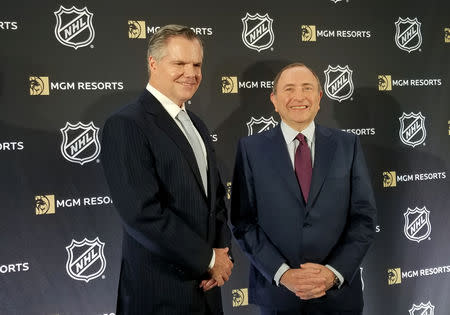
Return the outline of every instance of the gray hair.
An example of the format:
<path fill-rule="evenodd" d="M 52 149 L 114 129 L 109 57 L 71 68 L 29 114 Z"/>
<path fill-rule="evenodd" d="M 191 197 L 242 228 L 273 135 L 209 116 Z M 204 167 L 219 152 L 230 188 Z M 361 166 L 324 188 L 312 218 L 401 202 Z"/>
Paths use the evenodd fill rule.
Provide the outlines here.
<path fill-rule="evenodd" d="M 287 65 L 280 70 L 277 74 L 274 80 L 273 85 L 273 94 L 276 94 L 277 85 L 280 78 L 283 72 L 291 68 L 298 67 L 303 67 L 311 71 L 311 72 L 317 80 L 319 92 L 322 92 L 322 88 L 319 77 L 317 75 L 312 69 L 304 64 L 299 62 L 295 62 Z"/>
<path fill-rule="evenodd" d="M 167 42 L 171 37 L 180 36 L 190 40 L 197 40 L 202 48 L 203 50 L 203 44 L 201 38 L 190 28 L 186 26 L 173 24 L 169 24 L 160 28 L 150 39 L 148 44 L 147 55 L 147 66 L 150 55 L 156 60 L 159 61 L 165 56 L 166 52 L 166 46 Z M 149 71 L 150 74 L 150 68 Z"/>

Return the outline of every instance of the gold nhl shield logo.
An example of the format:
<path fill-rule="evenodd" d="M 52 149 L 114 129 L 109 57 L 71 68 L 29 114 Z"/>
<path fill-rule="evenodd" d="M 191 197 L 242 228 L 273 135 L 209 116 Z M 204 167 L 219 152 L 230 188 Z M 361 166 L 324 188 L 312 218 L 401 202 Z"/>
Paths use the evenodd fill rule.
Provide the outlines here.
<path fill-rule="evenodd" d="M 422 44 L 421 25 L 417 18 L 412 19 L 408 18 L 404 19 L 399 17 L 395 24 L 396 29 L 395 38 L 395 42 L 397 46 L 401 49 L 406 51 L 409 53 L 413 51 L 418 49 Z"/>
<path fill-rule="evenodd" d="M 399 119 L 400 123 L 399 135 L 402 142 L 403 143 L 410 146 L 414 148 L 414 147 L 423 143 L 426 138 L 425 117 L 421 113 L 415 114 L 411 112 L 410 114 L 403 113 Z"/>
<path fill-rule="evenodd" d="M 342 67 L 339 65 L 332 67 L 330 64 L 327 69 L 324 71 L 325 75 L 325 91 L 328 97 L 339 102 L 350 98 L 354 91 L 354 87 L 352 77 L 353 72 L 348 65 Z"/>
<path fill-rule="evenodd" d="M 93 17 L 93 13 L 89 12 L 87 8 L 79 9 L 73 6 L 70 9 L 60 6 L 59 10 L 54 12 L 56 18 L 55 35 L 58 41 L 65 46 L 72 47 L 75 49 L 89 45 L 94 40 L 95 34 L 92 22 Z"/>
<path fill-rule="evenodd" d="M 396 187 L 397 182 L 396 179 L 396 172 L 394 171 L 385 171 L 387 172 L 383 172 L 383 187 Z"/>
<path fill-rule="evenodd" d="M 408 208 L 404 214 L 405 222 L 404 227 L 404 231 L 405 235 L 409 240 L 419 242 L 423 240 L 428 238 L 431 233 L 430 212 L 425 207 L 421 208 L 415 207 L 417 208 L 413 209 Z"/>
<path fill-rule="evenodd" d="M 29 91 L 30 95 L 49 95 L 49 79 L 48 77 L 30 76 L 29 79 Z"/>
<path fill-rule="evenodd" d="M 271 129 L 278 125 L 278 122 L 276 122 L 272 115 L 271 117 L 267 119 L 261 116 L 258 120 L 253 117 L 246 123 L 248 130 L 248 134 L 249 136 L 255 134 L 263 132 Z"/>
<path fill-rule="evenodd" d="M 402 279 L 401 276 L 401 268 L 391 268 L 393 269 L 388 269 L 387 274 L 388 272 L 388 285 L 400 284 Z"/>
<path fill-rule="evenodd" d="M 67 122 L 64 128 L 60 129 L 63 139 L 61 146 L 61 152 L 64 158 L 71 162 L 78 163 L 82 165 L 91 161 L 97 158 L 100 152 L 100 143 L 98 139 L 98 133 L 99 129 L 91 122 L 88 124 L 84 124 L 80 122 L 75 125 Z"/>
<path fill-rule="evenodd" d="M 418 304 L 420 305 L 413 304 L 411 309 L 409 310 L 409 314 L 412 315 L 434 315 L 434 312 L 435 306 L 432 305 L 430 301 L 427 301 L 429 302 L 425 304 L 423 303 Z"/>
<path fill-rule="evenodd" d="M 37 195 L 39 196 L 35 196 L 35 211 L 36 215 L 53 214 L 55 214 L 55 196 L 53 195 Z"/>
<path fill-rule="evenodd" d="M 271 19 L 267 13 L 265 15 L 261 15 L 257 13 L 254 16 L 247 13 L 245 17 L 241 19 L 243 25 L 242 38 L 243 42 L 248 48 L 256 50 L 259 52 L 263 50 L 267 49 L 271 47 L 273 43 L 275 38 L 272 26 L 273 26 L 273 19 Z"/>
<path fill-rule="evenodd" d="M 392 80 L 391 75 L 378 75 L 378 89 L 381 91 L 391 91 L 392 89 Z"/>
<path fill-rule="evenodd" d="M 234 93 L 238 93 L 238 81 L 236 76 L 223 76 L 221 81 L 222 83 L 222 93 L 227 94 Z"/>
<path fill-rule="evenodd" d="M 145 21 L 128 20 L 128 37 L 132 39 L 142 39 L 146 38 L 146 25 Z"/>
<path fill-rule="evenodd" d="M 241 289 L 236 289 L 232 290 L 232 303 L 233 307 L 237 307 L 244 306 L 248 305 L 248 288 L 243 288 Z"/>
<path fill-rule="evenodd" d="M 104 253 L 104 249 L 105 243 L 100 241 L 98 237 L 93 240 L 89 240 L 85 238 L 80 242 L 76 241 L 72 239 L 71 243 L 66 249 L 68 256 L 66 264 L 66 270 L 69 276 L 73 279 L 88 282 L 102 275 L 106 267 L 106 261 Z"/>
<path fill-rule="evenodd" d="M 316 26 L 314 25 L 302 25 L 301 28 L 301 40 L 304 41 L 308 41 L 315 42 L 316 40 Z"/>

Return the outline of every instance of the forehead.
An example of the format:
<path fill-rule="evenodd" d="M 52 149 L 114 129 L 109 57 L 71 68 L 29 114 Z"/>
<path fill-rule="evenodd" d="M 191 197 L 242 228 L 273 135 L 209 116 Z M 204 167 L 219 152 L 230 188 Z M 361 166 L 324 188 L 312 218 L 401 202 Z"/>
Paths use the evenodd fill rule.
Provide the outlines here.
<path fill-rule="evenodd" d="M 203 54 L 203 50 L 202 46 L 199 41 L 200 40 L 194 39 L 189 39 L 185 37 L 181 36 L 174 36 L 167 39 L 165 45 L 165 49 L 173 53 L 184 54 L 192 53 Z"/>
<path fill-rule="evenodd" d="M 302 66 L 299 66 L 295 67 L 289 68 L 284 71 L 283 72 L 280 77 L 279 82 L 280 85 L 287 84 L 307 84 L 305 83 L 313 84 L 317 84 L 316 79 L 314 75 L 308 68 Z"/>

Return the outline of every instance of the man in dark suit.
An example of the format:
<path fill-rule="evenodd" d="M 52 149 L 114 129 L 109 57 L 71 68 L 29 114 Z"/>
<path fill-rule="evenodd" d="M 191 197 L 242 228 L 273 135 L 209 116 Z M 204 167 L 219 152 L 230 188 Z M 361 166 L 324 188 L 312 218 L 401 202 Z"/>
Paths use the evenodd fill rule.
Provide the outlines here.
<path fill-rule="evenodd" d="M 219 287 L 229 278 L 233 266 L 227 249 L 230 245 L 231 233 L 227 225 L 227 214 L 224 202 L 225 190 L 221 182 L 209 133 L 205 125 L 196 115 L 186 110 L 184 105 L 196 92 L 202 77 L 201 71 L 203 55 L 202 42 L 190 28 L 177 25 L 166 25 L 150 38 L 147 55 L 150 79 L 146 89 L 136 102 L 119 109 L 105 122 L 102 141 L 102 162 L 113 200 L 123 223 L 122 257 L 117 310 L 117 315 L 192 314 L 223 314 Z"/>
<path fill-rule="evenodd" d="M 314 119 L 320 108 L 319 104 L 323 93 L 317 75 L 304 64 L 294 63 L 283 68 L 275 78 L 271 100 L 282 121 L 277 128 L 239 140 L 233 182 L 231 220 L 234 235 L 251 261 L 249 292 L 250 303 L 259 304 L 262 314 L 300 314 L 304 315 L 333 314 L 362 314 L 363 302 L 360 275 L 360 265 L 374 237 L 376 212 L 373 192 L 359 140 L 355 135 L 314 124 Z"/>

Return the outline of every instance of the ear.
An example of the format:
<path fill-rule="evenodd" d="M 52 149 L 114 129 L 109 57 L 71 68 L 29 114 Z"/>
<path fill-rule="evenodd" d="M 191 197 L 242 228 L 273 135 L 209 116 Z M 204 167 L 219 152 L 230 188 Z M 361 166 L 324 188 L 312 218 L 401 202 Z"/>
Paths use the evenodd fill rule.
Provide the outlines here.
<path fill-rule="evenodd" d="M 274 93 L 272 92 L 271 91 L 270 98 L 270 99 L 272 103 L 274 106 L 276 112 L 278 112 L 276 102 L 276 97 Z"/>
<path fill-rule="evenodd" d="M 151 56 L 148 58 L 149 68 L 152 71 L 156 70 L 157 66 L 157 62 L 155 58 Z"/>

